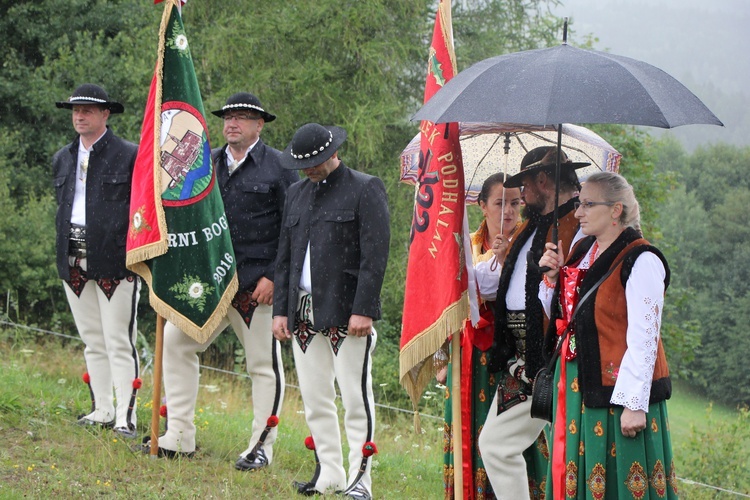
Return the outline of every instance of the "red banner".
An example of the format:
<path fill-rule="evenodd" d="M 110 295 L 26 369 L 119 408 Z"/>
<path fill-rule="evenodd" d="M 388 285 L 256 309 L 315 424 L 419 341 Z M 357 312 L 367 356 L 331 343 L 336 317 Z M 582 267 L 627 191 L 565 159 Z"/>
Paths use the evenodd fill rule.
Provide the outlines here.
<path fill-rule="evenodd" d="M 458 123 L 439 124 L 423 121 L 420 126 L 421 142 L 418 183 L 410 239 L 410 246 L 406 279 L 400 353 L 400 379 L 416 407 L 424 387 L 434 375 L 432 357 L 450 335 L 460 330 L 469 313 L 467 294 L 467 275 L 463 245 L 465 202 L 465 189 L 459 137 Z M 455 68 L 449 0 L 441 0 L 437 11 L 429 58 L 424 101 L 428 101 L 455 73 Z"/>

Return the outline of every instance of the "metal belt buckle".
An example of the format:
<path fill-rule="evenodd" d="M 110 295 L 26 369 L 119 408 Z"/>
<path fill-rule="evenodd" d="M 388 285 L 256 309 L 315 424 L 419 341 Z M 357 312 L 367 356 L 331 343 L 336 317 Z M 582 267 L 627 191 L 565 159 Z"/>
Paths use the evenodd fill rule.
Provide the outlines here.
<path fill-rule="evenodd" d="M 71 224 L 69 234 L 69 239 L 75 241 L 85 242 L 86 232 L 86 228 L 87 227 L 75 224 Z"/>

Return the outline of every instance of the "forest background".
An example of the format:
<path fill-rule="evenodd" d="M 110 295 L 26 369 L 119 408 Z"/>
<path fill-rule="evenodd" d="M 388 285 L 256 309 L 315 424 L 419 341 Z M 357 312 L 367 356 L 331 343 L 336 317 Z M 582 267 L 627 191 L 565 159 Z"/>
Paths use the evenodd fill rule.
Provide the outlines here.
<path fill-rule="evenodd" d="M 428 48 L 434 20 L 435 0 L 307 0 L 209 1 L 191 0 L 182 13 L 206 109 L 219 109 L 232 92 L 253 91 L 278 119 L 263 130 L 264 142 L 283 150 L 298 126 L 311 121 L 343 126 L 350 136 L 340 152 L 347 165 L 382 178 L 387 186 L 392 219 L 390 259 L 383 292 L 383 319 L 377 324 L 381 339 L 374 361 L 375 382 L 381 385 L 380 397 L 395 406 L 408 407 L 408 396 L 398 384 L 398 346 L 414 188 L 399 183 L 399 154 L 418 129 L 409 119 L 422 103 Z M 54 102 L 66 99 L 74 88 L 87 81 L 101 84 L 127 111 L 109 120 L 114 133 L 137 143 L 156 53 L 156 41 L 162 7 L 143 0 L 0 0 L 0 52 L 3 56 L 0 78 L 0 256 L 0 321 L 77 335 L 54 265 L 54 198 L 49 161 L 55 151 L 75 138 L 69 113 L 55 108 Z M 591 126 L 622 153 L 621 173 L 634 185 L 641 204 L 645 236 L 665 251 L 673 271 L 665 307 L 662 332 L 674 376 L 701 390 L 706 397 L 736 407 L 750 404 L 750 375 L 742 363 L 750 350 L 750 336 L 746 335 L 750 317 L 750 268 L 739 264 L 749 262 L 747 208 L 750 204 L 750 147 L 718 143 L 687 149 L 671 135 L 651 136 L 650 131 L 626 126 Z M 562 2 L 539 0 L 464 0 L 453 3 L 453 22 L 458 70 L 497 54 L 556 45 L 561 40 L 562 20 L 551 13 Z M 203 363 L 242 372 L 244 354 L 234 335 L 224 334 L 203 357 Z M 140 342 L 147 353 L 153 344 L 154 316 L 143 293 L 139 320 Z M 598 48 L 595 34 L 578 33 L 574 23 L 568 41 L 577 46 Z M 223 145 L 220 120 L 207 115 L 212 146 Z M 48 334 L 36 332 L 36 341 L 43 345 Z M 479 212 L 472 210 L 472 228 L 478 224 Z M 284 360 L 291 367 L 289 351 Z"/>

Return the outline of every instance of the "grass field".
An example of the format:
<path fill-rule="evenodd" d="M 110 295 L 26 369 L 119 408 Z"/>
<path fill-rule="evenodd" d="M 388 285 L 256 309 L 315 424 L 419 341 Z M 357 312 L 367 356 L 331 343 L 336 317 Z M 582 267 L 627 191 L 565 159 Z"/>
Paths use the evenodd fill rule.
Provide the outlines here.
<path fill-rule="evenodd" d="M 153 460 L 130 450 L 133 443 L 117 439 L 112 432 L 86 429 L 75 425 L 75 416 L 85 412 L 89 404 L 87 387 L 79 380 L 84 367 L 81 344 L 54 340 L 41 345 L 0 341 L 0 498 L 77 498 L 103 496 L 126 498 L 295 498 L 292 480 L 307 481 L 313 472 L 313 454 L 304 448 L 303 440 L 308 434 L 297 389 L 288 387 L 272 466 L 263 472 L 245 473 L 234 471 L 233 464 L 250 434 L 248 407 L 249 380 L 206 370 L 202 376 L 196 420 L 200 450 L 192 460 Z M 378 409 L 377 441 L 379 452 L 375 459 L 373 477 L 375 498 L 442 499 L 442 423 L 437 419 L 422 418 L 423 433 L 415 435 L 410 414 Z M 682 385 L 677 385 L 669 410 L 679 477 L 737 490 L 737 478 L 706 473 L 706 478 L 695 476 L 702 470 L 728 472 L 723 463 L 706 463 L 701 458 L 709 445 L 735 455 L 733 475 L 749 475 L 747 444 L 727 447 L 720 433 L 737 431 L 738 412 L 715 405 L 707 417 L 707 402 Z M 138 411 L 140 432 L 147 434 L 150 420 L 150 374 L 146 374 Z M 730 494 L 691 484 L 683 484 L 682 498 L 733 498 Z M 681 463 L 699 464 L 687 471 Z M 432 401 L 430 412 L 439 407 L 439 401 Z M 708 453 L 715 462 L 725 460 Z M 720 435 L 711 434 L 714 427 Z M 720 440 L 708 442 L 712 436 Z"/>

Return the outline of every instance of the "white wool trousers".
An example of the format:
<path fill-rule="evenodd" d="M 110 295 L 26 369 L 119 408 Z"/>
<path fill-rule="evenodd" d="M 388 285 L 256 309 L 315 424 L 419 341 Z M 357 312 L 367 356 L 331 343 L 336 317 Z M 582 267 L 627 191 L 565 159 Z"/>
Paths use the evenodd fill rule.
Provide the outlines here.
<path fill-rule="evenodd" d="M 196 428 L 194 421 L 199 382 L 199 352 L 203 352 L 226 327 L 231 325 L 245 350 L 247 372 L 251 378 L 253 415 L 252 432 L 247 449 L 240 454 L 244 457 L 250 452 L 259 440 L 270 415 L 279 416 L 284 396 L 285 380 L 279 341 L 274 338 L 272 332 L 272 306 L 259 304 L 255 310 L 249 328 L 245 323 L 241 315 L 232 307 L 205 343 L 201 344 L 185 334 L 176 326 L 167 321 L 164 331 L 163 373 L 168 419 L 168 429 L 164 436 L 159 438 L 159 447 L 187 454 L 196 450 Z M 273 459 L 273 445 L 277 436 L 277 427 L 272 427 L 262 445 L 270 464 Z"/>
<path fill-rule="evenodd" d="M 315 489 L 320 492 L 342 491 L 358 483 L 365 487 L 369 493 L 373 492 L 371 474 L 372 458 L 367 459 L 364 470 L 360 471 L 363 461 L 363 446 L 369 441 L 374 441 L 375 419 L 374 397 L 372 387 L 372 354 L 378 336 L 373 328 L 373 333 L 366 337 L 346 336 L 336 354 L 328 337 L 318 332 L 303 352 L 296 338 L 292 339 L 293 351 L 306 418 L 320 463 L 320 473 L 315 482 Z M 340 428 L 338 420 L 334 382 L 338 384 L 344 409 L 344 426 L 350 450 L 348 458 L 348 476 L 344 467 Z"/>
<path fill-rule="evenodd" d="M 496 392 L 491 408 L 478 439 L 478 444 L 487 474 L 498 499 L 505 500 L 521 500 L 530 498 L 528 476 L 523 452 L 535 442 L 547 423 L 545 420 L 532 418 L 530 414 L 531 399 L 520 403 L 497 415 L 498 392 Z"/>
<path fill-rule="evenodd" d="M 139 359 L 136 346 L 137 330 L 137 308 L 142 281 L 135 276 L 132 280 L 121 279 L 109 299 L 94 279 L 87 281 L 78 297 L 66 282 L 62 282 L 79 335 L 85 345 L 84 356 L 90 380 L 90 389 L 93 401 L 92 411 L 84 417 L 96 422 L 108 423 L 114 421 L 114 427 L 135 427 L 137 420 L 135 379 L 139 377 Z M 79 259 L 79 264 L 85 272 L 87 258 Z"/>

